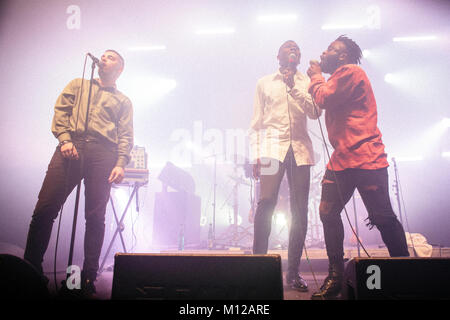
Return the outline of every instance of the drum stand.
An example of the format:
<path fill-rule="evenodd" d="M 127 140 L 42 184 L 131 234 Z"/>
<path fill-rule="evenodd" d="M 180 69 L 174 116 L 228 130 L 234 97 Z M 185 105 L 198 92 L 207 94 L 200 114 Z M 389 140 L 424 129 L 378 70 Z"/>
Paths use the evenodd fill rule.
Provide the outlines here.
<path fill-rule="evenodd" d="M 225 240 L 225 246 L 238 247 L 239 243 L 247 237 L 251 237 L 252 239 L 253 234 L 249 230 L 252 226 L 246 228 L 239 226 L 238 222 L 239 204 L 238 198 L 239 192 L 239 185 L 241 184 L 246 185 L 250 185 L 241 178 L 237 176 L 237 169 L 235 166 L 234 171 L 234 176 L 229 177 L 234 180 L 235 184 L 233 188 L 233 222 L 228 228 L 225 232 L 225 237 L 219 240 Z"/>

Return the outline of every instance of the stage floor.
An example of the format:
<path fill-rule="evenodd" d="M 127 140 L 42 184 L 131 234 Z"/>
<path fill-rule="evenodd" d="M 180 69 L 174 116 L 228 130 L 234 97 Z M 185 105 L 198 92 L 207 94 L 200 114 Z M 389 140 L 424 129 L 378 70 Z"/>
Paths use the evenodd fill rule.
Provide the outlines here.
<path fill-rule="evenodd" d="M 315 272 L 314 277 L 311 272 L 306 272 L 301 274 L 305 280 L 306 280 L 309 286 L 309 292 L 300 292 L 289 287 L 284 285 L 284 300 L 310 300 L 311 294 L 317 290 L 321 285 L 327 274 L 326 272 Z M 97 280 L 95 284 L 97 292 L 95 295 L 94 299 L 99 300 L 110 300 L 111 296 L 112 285 L 113 279 L 113 271 L 104 271 L 99 275 Z M 51 279 L 48 286 L 51 294 L 56 296 L 55 286 L 53 278 L 53 274 L 45 274 Z M 65 278 L 65 274 L 59 273 L 57 276 L 58 289 L 61 287 L 61 283 Z M 283 271 L 283 280 L 286 273 Z M 313 281 L 315 277 L 316 281 Z"/>
<path fill-rule="evenodd" d="M 300 273 L 307 282 L 309 286 L 309 292 L 300 292 L 289 287 L 284 284 L 284 300 L 310 300 L 311 294 L 319 289 L 327 275 L 328 263 L 325 249 L 309 249 L 303 254 L 300 269 Z M 113 277 L 113 261 L 112 257 L 105 264 L 105 268 L 99 275 L 95 284 L 97 291 L 94 299 L 103 300 L 109 300 L 111 296 Z M 239 248 L 229 248 L 225 250 L 185 250 L 181 251 L 175 250 L 162 250 L 158 253 L 183 254 L 251 254 L 250 250 L 243 250 Z M 386 248 L 372 247 L 365 248 L 371 257 L 387 257 L 389 256 Z M 284 282 L 286 272 L 285 268 L 287 264 L 287 250 L 269 250 L 268 254 L 276 254 L 280 255 L 282 259 L 283 277 Z M 450 257 L 450 248 L 433 248 L 432 257 Z M 48 287 L 52 294 L 56 294 L 54 276 L 51 272 L 45 274 L 50 280 Z M 350 259 L 358 256 L 358 252 L 357 248 L 345 249 L 345 258 Z M 65 277 L 65 273 L 56 273 L 58 288 Z M 364 251 L 360 250 L 360 257 L 366 257 Z M 413 252 L 411 247 L 410 250 L 411 257 L 414 257 Z"/>

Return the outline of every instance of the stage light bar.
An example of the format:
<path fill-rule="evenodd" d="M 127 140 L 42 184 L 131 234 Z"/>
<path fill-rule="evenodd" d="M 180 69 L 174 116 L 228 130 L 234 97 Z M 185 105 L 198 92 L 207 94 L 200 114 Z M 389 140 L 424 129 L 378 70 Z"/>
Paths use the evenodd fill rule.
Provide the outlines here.
<path fill-rule="evenodd" d="M 261 22 L 267 23 L 280 22 L 289 22 L 296 21 L 298 17 L 294 14 L 273 14 L 271 15 L 262 15 L 257 18 L 258 21 Z"/>
<path fill-rule="evenodd" d="M 415 36 L 399 37 L 395 37 L 393 38 L 393 42 L 414 42 L 427 41 L 436 40 L 438 36 L 432 35 L 428 36 Z"/>
<path fill-rule="evenodd" d="M 348 29 L 361 29 L 365 26 L 364 25 L 358 24 L 326 24 L 321 27 L 322 30 L 331 30 Z"/>
<path fill-rule="evenodd" d="M 227 34 L 231 34 L 235 33 L 235 29 L 234 28 L 230 28 L 224 27 L 226 28 L 213 28 L 209 29 L 203 28 L 205 29 L 198 29 L 194 32 L 198 35 L 216 35 Z"/>
<path fill-rule="evenodd" d="M 128 50 L 131 51 L 161 51 L 166 50 L 166 46 L 162 45 L 154 45 L 152 46 L 139 46 L 129 47 Z"/>

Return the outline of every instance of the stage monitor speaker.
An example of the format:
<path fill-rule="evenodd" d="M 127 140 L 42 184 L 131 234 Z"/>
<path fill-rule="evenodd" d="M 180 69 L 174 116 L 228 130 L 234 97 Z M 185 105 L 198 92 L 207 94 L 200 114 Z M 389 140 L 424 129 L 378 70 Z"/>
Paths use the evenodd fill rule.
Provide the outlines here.
<path fill-rule="evenodd" d="M 343 294 L 343 299 L 354 300 L 367 300 L 371 299 L 392 300 L 421 299 L 450 299 L 450 258 L 414 258 L 402 257 L 400 258 L 355 258 L 349 261 L 346 267 L 344 279 Z"/>
<path fill-rule="evenodd" d="M 24 260 L 15 256 L 7 254 L 0 254 L 0 294 L 3 298 L 15 300 L 16 299 L 49 299 L 50 295 L 48 291 L 46 282 L 44 279 L 31 264 Z"/>
<path fill-rule="evenodd" d="M 131 299 L 166 300 L 283 300 L 283 289 L 281 267 L 281 257 L 277 255 L 254 255 L 232 254 L 225 255 L 187 254 L 119 254 L 115 254 L 115 260 L 112 291 L 112 299 L 120 299 L 127 300 Z"/>

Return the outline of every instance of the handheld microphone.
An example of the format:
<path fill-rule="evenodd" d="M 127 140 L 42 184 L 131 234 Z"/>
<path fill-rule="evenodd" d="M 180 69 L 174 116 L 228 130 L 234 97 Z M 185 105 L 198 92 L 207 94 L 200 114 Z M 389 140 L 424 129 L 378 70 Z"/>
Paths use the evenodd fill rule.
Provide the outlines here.
<path fill-rule="evenodd" d="M 297 58 L 296 54 L 292 53 L 290 53 L 288 59 L 289 57 L 289 64 L 297 63 L 296 62 Z"/>
<path fill-rule="evenodd" d="M 322 67 L 320 62 L 317 60 L 310 60 L 310 64 L 317 64 L 321 67 Z"/>
<path fill-rule="evenodd" d="M 95 57 L 95 56 L 90 53 L 87 53 L 88 56 L 92 59 L 95 64 L 97 64 L 98 67 L 100 67 L 100 63 L 99 59 Z"/>

